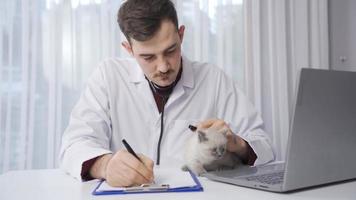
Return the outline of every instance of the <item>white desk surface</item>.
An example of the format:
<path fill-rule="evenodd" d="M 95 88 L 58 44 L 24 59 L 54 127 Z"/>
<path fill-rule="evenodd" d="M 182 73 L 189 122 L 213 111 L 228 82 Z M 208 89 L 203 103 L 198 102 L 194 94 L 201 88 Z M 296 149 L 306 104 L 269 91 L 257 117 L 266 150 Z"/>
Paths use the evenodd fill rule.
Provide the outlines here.
<path fill-rule="evenodd" d="M 256 199 L 260 200 L 279 199 L 308 200 L 312 199 L 325 200 L 329 200 L 356 199 L 356 181 L 337 184 L 285 194 L 274 193 L 252 189 L 211 181 L 205 178 L 199 178 L 204 188 L 204 192 L 174 193 L 141 194 L 119 195 L 93 196 L 91 193 L 97 184 L 97 180 L 81 183 L 58 169 L 51 169 L 49 170 L 35 170 L 13 171 L 0 175 L 0 200 L 42 200 L 40 199 L 51 200 L 55 199 L 62 200 L 75 200 L 102 199 L 106 200 L 117 199 L 143 199 L 148 200 L 152 199 L 157 200 L 161 199 L 170 200 L 177 199 L 182 200 L 186 199 L 205 200 L 221 199 L 226 200 L 232 199 L 239 200 L 246 199 L 251 200 Z"/>

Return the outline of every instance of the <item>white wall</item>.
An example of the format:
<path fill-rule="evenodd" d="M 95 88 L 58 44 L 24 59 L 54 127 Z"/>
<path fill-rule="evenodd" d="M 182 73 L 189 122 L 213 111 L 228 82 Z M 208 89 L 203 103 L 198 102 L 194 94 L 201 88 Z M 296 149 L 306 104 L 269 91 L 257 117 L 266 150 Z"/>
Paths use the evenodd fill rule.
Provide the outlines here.
<path fill-rule="evenodd" d="M 356 71 L 356 0 L 329 0 L 329 26 L 330 48 L 330 62 L 331 68 L 337 70 L 341 70 Z"/>

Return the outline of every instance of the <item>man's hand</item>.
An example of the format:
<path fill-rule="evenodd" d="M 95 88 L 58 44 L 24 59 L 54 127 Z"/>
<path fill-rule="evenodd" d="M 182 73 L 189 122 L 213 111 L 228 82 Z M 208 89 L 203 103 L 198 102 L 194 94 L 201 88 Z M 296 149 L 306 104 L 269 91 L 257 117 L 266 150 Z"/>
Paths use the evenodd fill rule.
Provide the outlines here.
<path fill-rule="evenodd" d="M 153 168 L 154 162 L 146 156 L 139 154 L 141 161 L 135 158 L 135 157 L 125 150 L 120 150 L 113 155 L 109 154 L 104 155 L 98 158 L 90 170 L 91 176 L 95 178 L 105 178 L 109 185 L 119 187 L 125 186 L 140 185 L 144 183 L 151 183 L 154 177 L 153 172 Z"/>
<path fill-rule="evenodd" d="M 250 162 L 251 158 L 253 163 L 256 158 L 255 154 L 249 145 L 245 140 L 233 133 L 229 127 L 223 120 L 217 119 L 210 119 L 202 122 L 198 124 L 197 129 L 202 129 L 213 128 L 217 130 L 226 129 L 228 130 L 227 135 L 228 142 L 227 143 L 227 150 L 236 154 L 237 155 L 244 161 L 248 164 L 250 164 Z"/>

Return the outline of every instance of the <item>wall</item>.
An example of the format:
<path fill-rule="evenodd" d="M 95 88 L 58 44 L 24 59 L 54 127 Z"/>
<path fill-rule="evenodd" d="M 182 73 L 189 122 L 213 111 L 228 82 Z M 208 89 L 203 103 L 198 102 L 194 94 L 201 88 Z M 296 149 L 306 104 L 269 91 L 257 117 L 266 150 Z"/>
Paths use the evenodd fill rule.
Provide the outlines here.
<path fill-rule="evenodd" d="M 356 0 L 329 0 L 329 26 L 330 48 L 330 62 L 331 68 L 337 70 L 341 70 L 356 71 L 356 7 Z"/>

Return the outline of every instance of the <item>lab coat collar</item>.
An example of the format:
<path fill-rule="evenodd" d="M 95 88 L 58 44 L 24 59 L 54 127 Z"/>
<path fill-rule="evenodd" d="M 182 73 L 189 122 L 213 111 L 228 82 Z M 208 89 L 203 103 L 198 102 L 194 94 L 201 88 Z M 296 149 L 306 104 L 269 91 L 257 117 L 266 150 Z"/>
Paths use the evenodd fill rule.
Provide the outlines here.
<path fill-rule="evenodd" d="M 131 82 L 135 83 L 139 83 L 145 81 L 145 77 L 143 72 L 141 68 L 137 62 L 136 61 L 135 59 L 135 64 L 131 71 L 130 72 L 130 76 L 129 74 Z"/>
<path fill-rule="evenodd" d="M 182 85 L 186 87 L 193 88 L 194 86 L 194 72 L 192 67 L 192 63 L 188 58 L 183 55 L 182 56 L 183 65 L 182 78 L 181 76 Z"/>
<path fill-rule="evenodd" d="M 180 82 L 182 82 L 182 85 L 189 88 L 193 88 L 194 86 L 194 72 L 193 70 L 191 61 L 186 57 L 183 55 L 182 54 L 183 69 L 181 78 Z M 136 64 L 130 74 L 130 78 L 131 82 L 135 83 L 139 83 L 145 81 L 146 81 L 144 74 L 141 68 L 137 62 L 135 62 Z"/>

